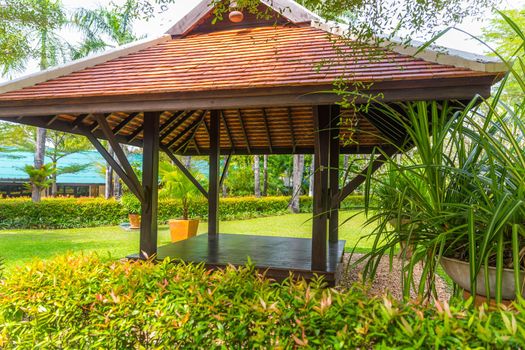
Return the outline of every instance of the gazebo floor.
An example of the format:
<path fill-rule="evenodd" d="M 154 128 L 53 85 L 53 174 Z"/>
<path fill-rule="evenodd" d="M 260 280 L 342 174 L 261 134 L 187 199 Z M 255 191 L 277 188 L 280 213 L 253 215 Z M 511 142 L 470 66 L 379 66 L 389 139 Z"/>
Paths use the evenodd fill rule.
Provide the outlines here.
<path fill-rule="evenodd" d="M 239 234 L 220 234 L 216 239 L 208 239 L 208 235 L 204 234 L 192 238 L 167 245 L 158 248 L 158 259 L 162 260 L 168 257 L 176 261 L 179 260 L 194 263 L 204 263 L 207 268 L 220 268 L 231 264 L 235 266 L 245 265 L 250 260 L 259 271 L 265 271 L 268 277 L 279 280 L 289 277 L 291 271 L 296 277 L 300 277 L 310 280 L 315 274 L 324 276 L 326 282 L 331 285 L 335 283 L 337 267 L 341 264 L 344 252 L 345 241 L 328 244 L 328 254 L 326 271 L 311 271 L 311 239 L 264 236 L 258 236 Z"/>

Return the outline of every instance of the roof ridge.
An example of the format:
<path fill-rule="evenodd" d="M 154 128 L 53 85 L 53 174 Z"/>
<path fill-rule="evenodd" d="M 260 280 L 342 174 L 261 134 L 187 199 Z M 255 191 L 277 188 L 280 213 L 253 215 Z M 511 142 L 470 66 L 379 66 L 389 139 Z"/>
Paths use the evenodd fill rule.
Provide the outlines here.
<path fill-rule="evenodd" d="M 68 62 L 62 65 L 54 67 L 5 82 L 0 84 L 0 94 L 22 89 L 66 75 L 92 67 L 102 63 L 134 53 L 150 47 L 156 44 L 171 40 L 171 36 L 165 34 L 151 38 L 142 39 L 122 46 L 80 59 Z"/>
<path fill-rule="evenodd" d="M 421 50 L 420 49 L 425 43 L 413 40 L 405 43 L 399 38 L 395 38 L 377 41 L 372 38 L 367 43 L 385 48 L 400 54 L 422 59 L 429 62 L 463 68 L 486 73 L 506 73 L 509 69 L 508 65 L 504 62 L 496 58 L 475 54 L 470 52 L 453 49 L 441 46 L 435 46 Z M 329 33 L 335 35 L 352 38 L 352 36 L 348 34 L 348 30 L 342 28 L 340 23 L 329 21 L 313 21 L 311 26 Z"/>
<path fill-rule="evenodd" d="M 319 16 L 293 0 L 260 0 L 260 3 L 269 7 L 291 22 L 296 24 L 299 23 L 304 23 L 323 20 Z M 199 21 L 209 14 L 214 9 L 213 5 L 217 0 L 203 0 L 182 18 L 169 27 L 169 29 L 165 33 L 174 36 L 183 36 L 187 34 L 198 25 Z"/>

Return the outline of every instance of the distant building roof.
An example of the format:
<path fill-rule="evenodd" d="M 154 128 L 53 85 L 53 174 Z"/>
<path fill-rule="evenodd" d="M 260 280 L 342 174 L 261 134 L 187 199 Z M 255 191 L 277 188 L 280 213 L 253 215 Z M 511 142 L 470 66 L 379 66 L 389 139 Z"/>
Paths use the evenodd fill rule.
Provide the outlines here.
<path fill-rule="evenodd" d="M 58 162 L 58 166 L 63 168 L 68 166 L 89 164 L 88 167 L 77 173 L 59 175 L 56 183 L 64 185 L 68 184 L 83 185 L 103 185 L 105 182 L 105 177 L 103 171 L 105 164 L 104 160 L 97 151 L 87 151 L 66 156 Z M 28 181 L 28 177 L 24 170 L 25 165 L 32 165 L 34 161 L 34 154 L 31 152 L 25 152 L 9 151 L 7 152 L 0 152 L 0 183 L 22 183 Z M 140 161 L 140 157 L 131 154 L 132 161 Z M 50 163 L 50 159 L 46 157 L 45 162 Z"/>

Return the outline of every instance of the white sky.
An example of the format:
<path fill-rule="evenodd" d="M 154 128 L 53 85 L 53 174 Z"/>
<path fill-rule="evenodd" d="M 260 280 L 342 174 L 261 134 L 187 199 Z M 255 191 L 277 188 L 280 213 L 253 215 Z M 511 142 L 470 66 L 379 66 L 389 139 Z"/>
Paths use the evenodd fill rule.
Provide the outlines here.
<path fill-rule="evenodd" d="M 176 0 L 175 3 L 170 5 L 170 9 L 166 12 L 159 14 L 149 21 L 138 23 L 135 29 L 138 34 L 147 36 L 160 34 L 166 31 L 170 25 L 174 23 L 194 7 L 194 6 L 202 0 Z M 437 43 L 443 46 L 459 50 L 480 54 L 486 53 L 486 48 L 469 36 L 459 32 L 453 31 L 439 39 Z M 483 20 L 476 20 L 468 18 L 458 27 L 475 36 L 480 34 L 482 29 L 487 23 L 493 12 L 488 10 L 486 16 Z M 107 1 L 95 0 L 63 0 L 64 4 L 67 8 L 72 9 L 80 7 L 91 8 L 97 7 L 102 4 L 107 4 Z M 525 7 L 525 0 L 501 0 L 498 9 L 519 8 Z M 69 41 L 75 42 L 77 34 L 73 33 L 63 33 L 64 37 Z M 36 66 L 28 68 L 28 72 L 20 75 L 22 75 L 38 70 Z M 113 0 L 117 3 L 122 3 L 124 0 Z M 0 78 L 0 82 L 4 79 Z"/>

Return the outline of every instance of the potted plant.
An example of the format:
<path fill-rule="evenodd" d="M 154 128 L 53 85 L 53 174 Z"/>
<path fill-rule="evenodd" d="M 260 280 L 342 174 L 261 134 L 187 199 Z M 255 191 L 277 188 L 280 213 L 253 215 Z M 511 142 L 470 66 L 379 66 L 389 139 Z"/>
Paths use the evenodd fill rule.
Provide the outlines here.
<path fill-rule="evenodd" d="M 425 297 L 430 298 L 435 281 L 436 272 L 440 263 L 456 284 L 472 295 L 486 297 L 499 303 L 506 299 L 513 299 L 523 295 L 525 261 L 525 148 L 522 141 L 525 137 L 524 109 L 513 109 L 494 100 L 475 100 L 460 109 L 447 103 L 429 102 L 401 103 L 394 109 L 384 105 L 384 110 L 407 130 L 409 143 L 417 147 L 405 154 L 400 164 L 394 157 L 387 160 L 391 168 L 402 181 L 403 201 L 396 202 L 398 222 L 410 217 L 410 224 L 416 233 L 411 238 L 413 253 L 404 270 L 407 275 L 404 288 L 407 298 L 412 284 Z M 365 272 L 373 276 L 378 259 L 393 252 L 401 238 L 384 224 L 378 226 L 372 234 L 374 241 Z M 423 267 L 423 278 L 415 282 L 410 268 L 420 262 Z M 372 196 L 369 184 L 366 197 Z"/>
<path fill-rule="evenodd" d="M 131 229 L 140 229 L 141 223 L 141 203 L 135 195 L 129 192 L 125 192 L 121 198 L 121 202 L 124 207 L 127 211 Z"/>
<path fill-rule="evenodd" d="M 203 195 L 193 183 L 176 167 L 168 163 L 160 163 L 161 189 L 159 193 L 159 197 L 165 199 L 174 199 L 180 201 L 181 207 L 181 217 L 176 219 L 172 219 L 168 221 L 170 230 L 171 240 L 175 242 L 183 240 L 196 236 L 199 224 L 199 220 L 195 218 L 190 219 L 190 209 L 193 201 Z M 202 176 L 195 172 L 191 175 L 202 182 Z"/>
<path fill-rule="evenodd" d="M 390 165 L 385 173 L 379 177 L 379 184 L 374 187 L 374 215 L 371 221 L 379 225 L 388 226 L 383 229 L 392 231 L 392 238 L 398 242 L 400 248 L 398 256 L 401 258 L 409 258 L 412 256 L 413 246 L 412 242 L 417 238 L 413 236 L 417 233 L 417 225 L 413 224 L 417 215 L 410 200 L 411 185 L 418 183 L 419 179 L 409 174 L 401 174 L 398 169 Z"/>

